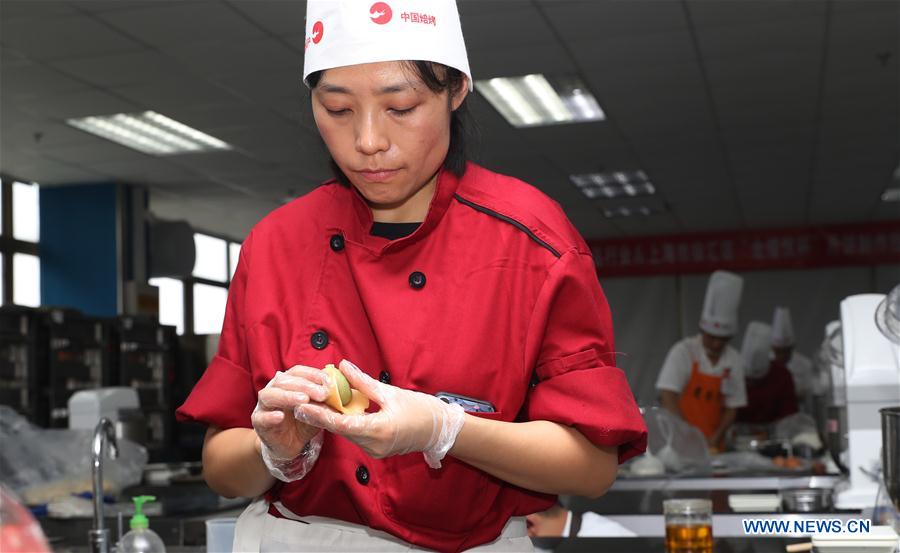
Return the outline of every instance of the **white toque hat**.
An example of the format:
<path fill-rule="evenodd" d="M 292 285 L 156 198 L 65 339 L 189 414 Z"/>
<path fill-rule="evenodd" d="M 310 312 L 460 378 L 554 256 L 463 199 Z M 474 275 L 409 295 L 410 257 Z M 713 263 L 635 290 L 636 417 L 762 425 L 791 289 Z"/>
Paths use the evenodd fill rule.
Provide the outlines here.
<path fill-rule="evenodd" d="M 706 292 L 701 318 L 699 325 L 701 329 L 708 334 L 719 337 L 730 337 L 736 335 L 738 328 L 738 311 L 742 293 L 743 279 L 736 274 L 724 271 L 716 271 L 710 277 Z"/>
<path fill-rule="evenodd" d="M 776 307 L 773 318 L 772 346 L 780 348 L 794 346 L 795 340 L 790 310 L 785 307 Z"/>
<path fill-rule="evenodd" d="M 744 366 L 744 375 L 749 378 L 758 379 L 767 375 L 770 367 L 770 345 L 772 333 L 772 328 L 767 324 L 757 321 L 752 321 L 746 327 L 741 350 Z"/>
<path fill-rule="evenodd" d="M 305 51 L 303 79 L 308 86 L 307 78 L 312 73 L 333 68 L 368 63 L 390 61 L 421 60 L 435 62 L 457 69 L 468 76 L 470 92 L 474 88 L 457 7 L 455 0 L 309 0 L 307 6 Z"/>

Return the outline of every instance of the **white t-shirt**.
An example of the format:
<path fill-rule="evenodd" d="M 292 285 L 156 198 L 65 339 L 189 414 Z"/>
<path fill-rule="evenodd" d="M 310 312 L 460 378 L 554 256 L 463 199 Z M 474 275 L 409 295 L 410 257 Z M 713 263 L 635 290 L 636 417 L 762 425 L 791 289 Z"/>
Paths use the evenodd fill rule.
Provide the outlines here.
<path fill-rule="evenodd" d="M 660 371 L 656 384 L 657 390 L 669 390 L 680 394 L 690 380 L 693 362 L 698 361 L 698 371 L 711 376 L 723 376 L 721 391 L 725 399 L 725 406 L 731 408 L 746 407 L 747 401 L 742 362 L 739 353 L 727 344 L 716 365 L 712 365 L 702 346 L 702 339 L 699 334 L 682 340 L 672 346 Z"/>

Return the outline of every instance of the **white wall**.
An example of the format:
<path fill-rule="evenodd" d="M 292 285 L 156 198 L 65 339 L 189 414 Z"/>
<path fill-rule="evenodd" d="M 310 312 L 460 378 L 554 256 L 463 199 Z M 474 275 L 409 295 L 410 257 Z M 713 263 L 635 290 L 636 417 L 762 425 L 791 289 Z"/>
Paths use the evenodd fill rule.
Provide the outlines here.
<path fill-rule="evenodd" d="M 643 405 L 656 402 L 655 380 L 667 352 L 673 343 L 682 337 L 696 332 L 708 275 L 697 275 L 613 278 L 600 278 L 612 310 L 619 366 L 625 371 L 637 399 Z M 900 282 L 900 264 L 872 267 L 850 267 L 804 270 L 760 271 L 741 273 L 745 280 L 741 311 L 741 329 L 731 344 L 739 348 L 746 322 L 753 320 L 770 322 L 775 305 L 782 305 L 791 308 L 799 351 L 811 356 L 820 345 L 826 323 L 839 317 L 839 302 L 849 295 L 874 292 L 885 293 Z"/>

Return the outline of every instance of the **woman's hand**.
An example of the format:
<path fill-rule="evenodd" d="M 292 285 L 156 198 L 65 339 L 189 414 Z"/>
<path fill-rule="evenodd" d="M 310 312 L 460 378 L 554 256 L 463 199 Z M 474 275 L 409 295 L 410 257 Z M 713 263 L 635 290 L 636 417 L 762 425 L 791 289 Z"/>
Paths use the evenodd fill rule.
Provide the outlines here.
<path fill-rule="evenodd" d="M 320 429 L 297 420 L 293 414 L 298 406 L 308 404 L 310 400 L 323 401 L 327 395 L 325 376 L 319 369 L 298 365 L 284 372 L 279 371 L 258 395 L 258 403 L 251 417 L 252 424 L 258 439 L 258 448 L 266 465 L 274 476 L 284 481 L 296 480 L 305 475 L 315 462 L 322 444 Z"/>
<path fill-rule="evenodd" d="M 376 458 L 419 451 L 423 451 L 427 463 L 433 468 L 439 468 L 441 460 L 453 445 L 465 421 L 465 413 L 460 406 L 446 403 L 435 397 L 424 393 L 407 390 L 384 384 L 370 377 L 348 361 L 344 360 L 338 366 L 351 385 L 380 406 L 380 410 L 376 413 L 357 415 L 344 415 L 320 403 L 304 403 L 295 408 L 294 413 L 298 420 L 343 436 L 358 445 L 370 455 Z M 317 402 L 322 400 L 312 397 Z"/>

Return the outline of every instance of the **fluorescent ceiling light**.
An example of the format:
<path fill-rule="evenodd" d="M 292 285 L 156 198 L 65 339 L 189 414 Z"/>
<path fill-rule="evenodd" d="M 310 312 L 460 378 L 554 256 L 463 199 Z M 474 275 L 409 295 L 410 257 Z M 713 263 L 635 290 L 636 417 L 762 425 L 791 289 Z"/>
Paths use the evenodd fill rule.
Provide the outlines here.
<path fill-rule="evenodd" d="M 566 76 L 550 78 L 540 74 L 532 74 L 520 77 L 496 78 L 475 81 L 476 88 L 509 123 L 516 127 L 529 127 L 604 120 L 605 114 L 595 99 L 577 76 Z"/>
<path fill-rule="evenodd" d="M 665 211 L 662 207 L 654 206 L 648 206 L 641 205 L 637 206 L 621 206 L 610 208 L 603 208 L 602 212 L 605 218 L 615 218 L 635 216 L 647 216 L 662 213 Z"/>
<path fill-rule="evenodd" d="M 595 199 L 647 196 L 655 194 L 655 187 L 649 180 L 646 174 L 642 171 L 619 171 L 607 173 L 595 173 L 571 175 L 570 179 L 588 199 Z"/>
<path fill-rule="evenodd" d="M 229 144 L 158 113 L 151 111 L 146 112 L 129 114 L 123 113 L 106 116 L 93 116 L 66 120 L 69 125 L 142 152 L 153 155 L 170 155 L 232 149 Z"/>
<path fill-rule="evenodd" d="M 894 187 L 885 189 L 880 199 L 885 202 L 896 202 L 900 201 L 900 187 Z"/>

